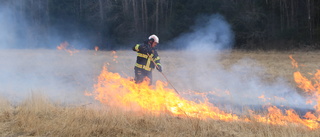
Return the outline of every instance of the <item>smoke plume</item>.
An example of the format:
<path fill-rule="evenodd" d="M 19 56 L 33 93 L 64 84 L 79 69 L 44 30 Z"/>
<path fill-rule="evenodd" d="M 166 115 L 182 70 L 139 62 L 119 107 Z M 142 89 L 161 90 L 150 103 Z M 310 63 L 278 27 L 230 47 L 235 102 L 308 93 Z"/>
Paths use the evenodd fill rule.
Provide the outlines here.
<path fill-rule="evenodd" d="M 215 50 L 228 49 L 232 48 L 234 40 L 234 35 L 231 29 L 231 27 L 226 21 L 223 16 L 222 16 L 218 14 L 213 14 L 215 15 L 207 16 L 202 16 L 197 19 L 195 25 L 191 27 L 191 32 L 183 34 L 177 38 L 171 43 L 170 44 L 175 46 L 176 48 L 181 49 L 185 49 L 193 51 L 199 51 L 201 52 L 209 50 Z"/>
<path fill-rule="evenodd" d="M 70 39 L 64 38 L 61 30 L 57 30 L 57 27 L 47 27 L 51 29 L 44 29 L 46 19 L 41 18 L 41 14 L 37 14 L 43 22 L 34 21 L 33 14 L 27 8 L 28 2 L 23 0 L 15 0 L 13 1 L 2 1 L 0 7 L 0 67 L 0 96 L 4 96 L 13 102 L 20 102 L 33 93 L 41 92 L 53 100 L 63 102 L 61 103 L 74 102 L 79 102 L 83 101 L 83 92 L 93 86 L 93 80 L 101 68 L 100 68 L 92 63 L 96 61 L 101 62 L 101 67 L 105 61 L 97 56 L 96 60 L 89 60 L 93 53 L 83 52 L 78 56 L 69 56 L 69 54 L 63 51 L 57 51 L 56 47 L 64 41 L 68 41 L 70 43 L 76 48 L 85 47 L 87 40 Z M 41 3 L 39 0 L 38 10 L 33 10 L 43 14 Z"/>
<path fill-rule="evenodd" d="M 286 83 L 284 79 L 280 77 L 272 82 L 265 82 L 263 74 L 266 74 L 265 68 L 253 59 L 247 58 L 239 58 L 237 62 L 230 66 L 226 67 L 218 61 L 229 54 L 234 43 L 234 34 L 231 26 L 221 15 L 218 14 L 214 15 L 200 17 L 192 28 L 192 32 L 184 34 L 174 40 L 171 44 L 179 46 L 179 49 L 185 49 L 176 54 L 181 55 L 188 62 L 178 62 L 184 65 L 177 67 L 176 71 L 170 72 L 177 79 L 174 83 L 181 89 L 207 93 L 212 103 L 223 105 L 230 104 L 242 106 L 250 106 L 271 104 L 279 106 L 298 107 L 296 106 L 311 108 L 311 105 L 305 105 L 306 99 L 298 94 L 296 90 Z M 190 97 L 188 94 L 186 97 Z"/>

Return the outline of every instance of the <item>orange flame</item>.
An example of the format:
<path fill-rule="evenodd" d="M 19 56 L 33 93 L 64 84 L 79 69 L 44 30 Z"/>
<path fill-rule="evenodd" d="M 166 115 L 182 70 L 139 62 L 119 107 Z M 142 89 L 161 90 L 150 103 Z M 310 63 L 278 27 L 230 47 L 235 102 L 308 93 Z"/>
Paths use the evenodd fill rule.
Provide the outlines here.
<path fill-rule="evenodd" d="M 298 63 L 293 59 L 292 55 L 289 55 L 289 58 L 293 61 L 291 63 L 293 67 L 294 68 L 298 68 Z"/>
<path fill-rule="evenodd" d="M 98 83 L 94 85 L 95 91 L 91 94 L 98 100 L 105 104 L 116 107 L 121 108 L 135 110 L 142 110 L 150 112 L 154 114 L 166 113 L 166 112 L 176 116 L 187 117 L 193 117 L 203 119 L 209 118 L 227 121 L 239 120 L 238 116 L 228 113 L 223 112 L 218 108 L 214 106 L 207 101 L 201 103 L 197 103 L 193 101 L 189 101 L 182 98 L 175 94 L 174 90 L 167 88 L 167 84 L 160 81 L 156 81 L 156 86 L 149 86 L 147 81 L 140 84 L 137 84 L 129 78 L 123 78 L 117 73 L 108 72 L 105 65 L 98 79 Z"/>
<path fill-rule="evenodd" d="M 266 99 L 264 95 L 260 95 L 262 96 L 257 97 L 263 100 L 265 103 L 266 101 Z"/>
<path fill-rule="evenodd" d="M 119 57 L 115 54 L 118 53 L 116 51 L 112 51 L 113 61 L 117 63 L 118 63 L 117 58 Z"/>
<path fill-rule="evenodd" d="M 297 84 L 298 84 L 297 86 L 302 89 L 306 92 L 312 93 L 312 92 L 316 90 L 317 89 L 313 86 L 312 82 L 305 77 L 303 76 L 302 75 L 300 72 L 294 72 L 294 79 Z"/>
<path fill-rule="evenodd" d="M 67 47 L 69 47 L 69 43 L 65 41 L 65 42 L 62 43 L 58 46 L 57 47 L 58 50 L 63 50 L 69 53 L 71 57 L 74 53 L 80 52 L 79 51 L 74 49 L 72 50 Z"/>
<path fill-rule="evenodd" d="M 268 107 L 266 115 L 253 114 L 255 111 L 249 110 L 251 113 L 250 120 L 245 116 L 241 116 L 223 111 L 209 102 L 206 97 L 202 102 L 198 103 L 184 99 L 176 94 L 173 89 L 168 88 L 167 84 L 160 81 L 156 81 L 156 86 L 149 86 L 147 81 L 137 84 L 130 78 L 123 78 L 117 73 L 113 73 L 108 71 L 105 65 L 98 78 L 98 82 L 94 86 L 94 92 L 85 94 L 88 95 L 93 96 L 102 103 L 111 107 L 122 108 L 123 110 L 136 111 L 142 111 L 157 115 L 165 113 L 180 117 L 206 119 L 210 118 L 211 119 L 227 121 L 242 121 L 246 122 L 255 121 L 263 123 L 278 125 L 290 125 L 294 124 L 299 125 L 304 125 L 311 129 L 317 129 L 320 127 L 319 122 L 320 118 L 311 113 L 308 113 L 302 118 L 292 109 L 287 110 L 283 113 L 280 109 L 275 106 Z M 198 93 L 202 96 L 205 97 L 205 93 Z M 264 95 L 263 95 L 258 98 L 264 98 Z"/>
<path fill-rule="evenodd" d="M 58 50 L 65 50 L 66 48 L 69 44 L 68 42 L 64 42 L 62 43 L 58 46 L 57 47 Z"/>
<path fill-rule="evenodd" d="M 295 72 L 294 73 L 294 79 L 297 84 L 297 86 L 307 93 L 312 96 L 312 100 L 309 100 L 305 103 L 311 103 L 315 101 L 316 103 L 317 104 L 313 107 L 316 109 L 316 114 L 312 114 L 311 112 L 307 112 L 305 116 L 304 117 L 310 120 L 319 122 L 320 120 L 320 94 L 320 70 L 316 70 L 318 71 L 313 75 L 312 73 L 308 73 L 314 77 L 310 80 L 303 76 L 299 71 Z M 291 56 L 292 61 L 294 61 L 294 60 Z"/>
<path fill-rule="evenodd" d="M 312 79 L 310 80 L 305 77 L 299 72 L 295 72 L 294 75 L 294 79 L 297 84 L 299 85 L 296 85 L 304 91 L 310 94 L 315 99 L 317 103 L 314 107 L 319 115 L 320 111 L 320 70 L 316 70 L 318 71 L 314 74 Z M 309 103 L 314 101 L 312 100 L 310 100 L 306 102 Z M 294 60 L 291 56 L 292 61 L 294 61 Z M 308 73 L 311 74 L 312 76 L 312 73 Z"/>
<path fill-rule="evenodd" d="M 254 111 L 250 110 L 250 120 L 244 116 L 239 116 L 235 114 L 224 112 L 217 107 L 210 103 L 205 93 L 198 93 L 191 91 L 194 94 L 201 95 L 205 100 L 199 103 L 198 103 L 184 99 L 176 94 L 173 89 L 168 88 L 167 84 L 160 81 L 156 81 L 156 86 L 149 86 L 147 81 L 137 84 L 130 78 L 123 78 L 117 73 L 113 73 L 108 71 L 105 65 L 98 78 L 98 83 L 94 85 L 94 92 L 85 94 L 88 95 L 93 96 L 102 103 L 113 107 L 122 108 L 123 110 L 138 111 L 145 111 L 152 114 L 159 115 L 157 114 L 167 113 L 176 116 L 191 118 L 207 119 L 209 118 L 217 120 L 230 121 L 243 121 L 247 122 L 254 121 L 276 125 L 303 125 L 311 129 L 316 129 L 320 128 L 320 116 L 319 118 L 320 98 L 319 96 L 320 92 L 320 70 L 318 70 L 313 79 L 314 83 L 306 78 L 299 72 L 294 72 L 294 78 L 299 87 L 305 91 L 312 94 L 317 99 L 317 104 L 315 107 L 317 113 L 307 112 L 303 118 L 302 118 L 292 109 L 285 110 L 283 111 L 275 106 L 269 106 L 265 115 L 255 113 Z M 289 56 L 292 60 L 292 65 L 297 68 L 299 64 L 290 56 Z M 264 100 L 269 99 L 262 95 L 258 97 Z M 112 54 L 115 60 L 117 58 L 115 50 Z M 278 97 L 273 98 L 278 99 L 285 100 L 284 98 Z M 231 94 L 228 90 L 226 93 Z"/>
<path fill-rule="evenodd" d="M 306 126 L 310 128 L 311 129 L 315 129 L 319 128 L 320 124 L 314 119 L 312 120 L 308 119 L 304 119 L 300 118 L 298 114 L 296 114 L 294 110 L 290 109 L 285 111 L 285 113 L 283 113 L 280 109 L 275 106 L 272 106 L 268 107 L 268 112 L 267 116 L 255 115 L 253 115 L 254 119 L 259 122 L 271 124 L 276 125 L 287 125 L 296 123 L 297 124 L 301 124 Z"/>
<path fill-rule="evenodd" d="M 95 51 L 98 51 L 99 49 L 99 47 L 97 46 L 95 46 Z"/>

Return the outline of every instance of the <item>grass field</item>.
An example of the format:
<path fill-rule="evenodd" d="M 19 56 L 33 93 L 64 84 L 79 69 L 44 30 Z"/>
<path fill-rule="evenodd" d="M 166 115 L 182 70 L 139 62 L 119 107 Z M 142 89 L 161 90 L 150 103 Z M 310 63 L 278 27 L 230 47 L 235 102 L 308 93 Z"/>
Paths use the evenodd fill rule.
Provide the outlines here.
<path fill-rule="evenodd" d="M 119 73 L 123 78 L 134 77 L 133 68 L 136 54 L 132 51 L 80 51 L 71 55 L 67 52 L 55 50 L 0 50 L 0 76 L 0 98 L 0 136 L 184 136 L 265 136 L 269 137 L 288 136 L 292 137 L 319 136 L 319 129 L 311 129 L 303 125 L 291 123 L 285 125 L 269 124 L 255 120 L 249 122 L 241 121 L 228 121 L 208 118 L 204 120 L 196 117 L 175 115 L 171 113 L 153 113 L 152 111 L 143 109 L 139 110 L 125 109 L 95 100 L 93 96 L 88 96 L 84 94 L 92 92 L 104 65 L 107 64 L 108 70 L 113 73 Z M 320 56 L 318 51 L 307 52 L 297 51 L 280 52 L 274 51 L 236 51 L 221 51 L 201 53 L 186 51 L 159 51 L 163 68 L 163 72 L 185 100 L 199 99 L 191 93 L 210 93 L 208 98 L 211 103 L 220 105 L 221 109 L 238 115 L 247 112 L 231 110 L 230 104 L 235 104 L 243 109 L 247 106 L 257 105 L 261 106 L 270 104 L 279 106 L 292 107 L 309 110 L 317 103 L 305 104 L 305 99 L 311 96 L 298 87 L 294 80 L 293 73 L 299 71 L 307 78 L 312 79 L 320 65 L 318 60 Z M 160 73 L 154 71 L 153 80 L 166 81 Z M 300 68 L 294 68 L 291 63 L 290 54 L 299 64 Z M 257 113 L 266 114 L 265 110 L 259 109 Z M 275 96 L 282 98 L 286 101 L 277 100 Z"/>

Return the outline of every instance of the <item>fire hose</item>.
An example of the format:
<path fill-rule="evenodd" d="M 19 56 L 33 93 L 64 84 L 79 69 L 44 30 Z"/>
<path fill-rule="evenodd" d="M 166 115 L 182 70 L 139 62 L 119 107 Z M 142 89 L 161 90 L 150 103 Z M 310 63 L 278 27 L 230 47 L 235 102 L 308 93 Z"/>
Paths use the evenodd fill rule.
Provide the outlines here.
<path fill-rule="evenodd" d="M 179 96 L 180 94 L 179 93 L 176 89 L 171 83 L 168 79 L 164 74 L 164 73 L 159 71 L 170 85 Z M 187 117 L 189 117 L 187 113 L 178 106 L 178 109 L 182 111 Z M 152 57 L 151 58 L 152 63 L 153 62 L 157 69 L 159 69 L 158 65 L 156 64 Z M 148 57 L 150 57 L 148 53 L 147 52 Z"/>
<path fill-rule="evenodd" d="M 174 90 L 178 95 L 180 95 L 178 91 L 176 89 L 171 83 L 165 75 L 164 73 L 159 71 L 163 76 L 169 84 Z M 152 57 L 151 56 L 151 60 L 154 64 L 157 69 L 159 69 L 158 65 L 156 64 Z M 148 57 L 150 57 L 148 53 L 147 52 Z"/>

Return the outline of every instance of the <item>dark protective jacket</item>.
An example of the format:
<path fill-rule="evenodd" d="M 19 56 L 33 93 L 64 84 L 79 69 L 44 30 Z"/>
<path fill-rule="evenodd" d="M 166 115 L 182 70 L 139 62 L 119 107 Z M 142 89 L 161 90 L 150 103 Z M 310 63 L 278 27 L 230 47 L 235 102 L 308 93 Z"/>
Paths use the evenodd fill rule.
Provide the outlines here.
<path fill-rule="evenodd" d="M 157 65 L 161 66 L 160 59 L 160 58 L 155 48 L 151 48 L 147 43 L 143 44 L 136 44 L 133 48 L 133 50 L 137 52 L 137 58 L 135 66 L 136 68 L 140 68 L 145 70 L 148 71 L 153 71 L 151 70 L 155 68 L 154 62 L 153 64 L 152 59 Z"/>

